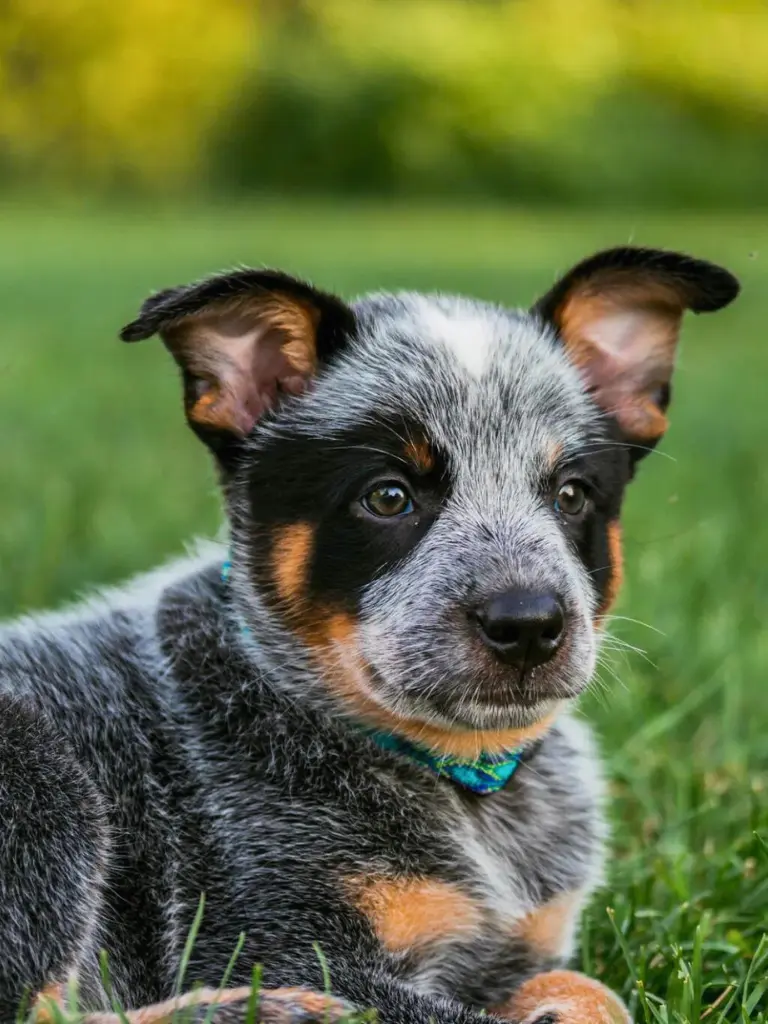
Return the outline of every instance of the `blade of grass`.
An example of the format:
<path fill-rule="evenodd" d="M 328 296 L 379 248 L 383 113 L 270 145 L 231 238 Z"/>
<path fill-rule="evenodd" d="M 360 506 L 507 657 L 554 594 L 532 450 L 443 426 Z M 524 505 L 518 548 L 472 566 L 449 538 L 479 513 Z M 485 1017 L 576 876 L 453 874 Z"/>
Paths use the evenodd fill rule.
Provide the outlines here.
<path fill-rule="evenodd" d="M 192 925 L 186 939 L 185 944 L 180 963 L 178 976 L 174 990 L 174 994 L 177 998 L 181 994 L 188 967 L 191 959 L 192 953 L 203 918 L 205 906 L 205 894 L 202 892 Z"/>
<path fill-rule="evenodd" d="M 313 947 L 320 964 L 323 977 L 323 984 L 324 992 L 329 1000 L 331 995 L 331 985 L 330 972 L 328 966 L 327 960 L 319 943 L 315 942 Z M 330 1008 L 330 1004 L 326 1003 L 325 1024 L 329 1024 Z"/>
<path fill-rule="evenodd" d="M 252 969 L 251 992 L 248 1005 L 245 1024 L 256 1024 L 260 999 L 262 975 L 262 968 L 260 964 L 255 964 Z"/>
<path fill-rule="evenodd" d="M 245 944 L 246 936 L 246 932 L 241 932 L 238 937 L 238 941 L 225 969 L 218 990 L 217 998 L 226 989 L 235 966 Z M 211 1024 L 212 1019 L 216 1009 L 217 1003 L 215 999 L 209 1007 L 203 1022 L 203 1024 Z"/>
<path fill-rule="evenodd" d="M 108 955 L 106 950 L 102 949 L 99 955 L 99 959 L 100 973 L 103 987 L 108 998 L 113 1012 L 119 1017 L 121 1024 L 129 1024 L 124 1009 L 114 994 L 109 971 Z"/>

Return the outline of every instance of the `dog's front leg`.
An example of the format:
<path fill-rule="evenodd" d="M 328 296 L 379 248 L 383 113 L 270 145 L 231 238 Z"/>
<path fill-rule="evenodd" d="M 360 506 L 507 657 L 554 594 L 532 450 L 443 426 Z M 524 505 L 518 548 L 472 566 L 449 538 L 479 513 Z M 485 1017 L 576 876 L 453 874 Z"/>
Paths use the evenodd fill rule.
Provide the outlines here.
<path fill-rule="evenodd" d="M 75 1018 L 81 1024 L 205 1024 L 339 1024 L 360 1012 L 352 1004 L 340 998 L 301 988 L 267 989 L 255 994 L 248 987 L 227 990 L 200 989 L 163 1003 L 122 1014 L 98 1013 Z M 444 999 L 434 999 L 411 992 L 395 980 L 388 982 L 380 978 L 375 985 L 378 995 L 374 1004 L 369 1000 L 359 1005 L 375 1009 L 376 1019 L 383 1024 L 493 1024 L 494 1019 Z M 58 996 L 54 993 L 41 997 L 29 1024 L 51 1024 L 67 1018 L 62 989 Z"/>
<path fill-rule="evenodd" d="M 119 1014 L 97 1013 L 73 1017 L 80 1024 L 203 1024 L 305 1024 L 336 1024 L 353 1014 L 353 1008 L 339 999 L 301 988 L 288 988 L 265 990 L 257 993 L 247 987 L 222 990 L 201 988 L 155 1005 Z M 63 986 L 57 991 L 41 996 L 29 1024 L 53 1024 L 63 1019 L 68 1020 L 64 991 Z"/>
<path fill-rule="evenodd" d="M 14 1021 L 24 998 L 48 986 L 63 981 L 85 961 L 96 963 L 96 926 L 100 907 L 108 845 L 107 831 L 98 794 L 72 753 L 47 721 L 29 702 L 0 693 L 0 1021 Z"/>
<path fill-rule="evenodd" d="M 122 1015 L 96 1014 L 86 1016 L 81 1024 L 202 1024 L 243 1024 L 257 1021 L 261 1024 L 339 1024 L 356 1012 L 352 1004 L 339 998 L 299 988 L 272 989 L 256 993 L 246 987 L 227 990 L 200 989 L 184 996 Z M 560 970 L 536 975 L 523 985 L 505 1005 L 497 1009 L 498 1016 L 518 1024 L 630 1024 L 629 1014 L 620 999 L 603 985 L 576 972 Z M 453 1001 L 425 996 L 414 992 L 397 980 L 381 976 L 355 979 L 353 988 L 369 993 L 358 1005 L 375 1008 L 378 1020 L 385 1024 L 493 1024 L 495 1017 L 480 1014 Z M 43 999 L 33 1020 L 36 1024 L 51 1024 L 56 1019 L 49 1002 Z"/>
<path fill-rule="evenodd" d="M 248 987 L 226 990 L 201 989 L 172 1000 L 121 1015 L 96 1013 L 78 1019 L 83 1024 L 229 1024 L 332 1024 L 338 1024 L 365 1010 L 374 1010 L 379 1024 L 494 1024 L 498 1019 L 449 999 L 421 994 L 382 970 L 346 969 L 338 963 L 333 972 L 346 999 L 301 988 L 266 989 L 255 995 Z M 33 1018 L 34 1024 L 52 1024 L 60 1019 L 53 1011 L 49 999 L 42 999 Z M 596 1017 L 592 1024 L 602 1024 Z"/>

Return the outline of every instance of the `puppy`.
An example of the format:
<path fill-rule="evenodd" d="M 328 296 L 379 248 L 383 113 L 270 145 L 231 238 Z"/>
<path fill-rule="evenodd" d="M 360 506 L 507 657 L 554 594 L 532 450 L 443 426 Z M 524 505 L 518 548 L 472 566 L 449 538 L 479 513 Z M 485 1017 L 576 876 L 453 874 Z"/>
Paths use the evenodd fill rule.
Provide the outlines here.
<path fill-rule="evenodd" d="M 663 435 L 682 313 L 716 311 L 735 299 L 739 284 L 721 267 L 670 252 L 621 247 L 595 255 L 572 269 L 528 313 L 444 295 L 374 294 L 350 305 L 278 271 L 240 270 L 155 294 L 121 335 L 128 342 L 159 334 L 181 370 L 186 420 L 215 456 L 231 531 L 229 550 L 214 548 L 63 613 L 23 619 L 0 632 L 0 889 L 0 1020 L 12 1020 L 26 992 L 47 1020 L 67 978 L 76 976 L 82 1007 L 103 1023 L 118 1002 L 136 1024 L 166 1021 L 182 1005 L 198 1020 L 247 1020 L 253 964 L 264 965 L 258 1018 L 275 1023 L 340 1019 L 352 1008 L 376 1010 L 383 1024 L 480 1024 L 491 1012 L 515 1022 L 578 1024 L 627 1020 L 621 1000 L 595 982 L 567 970 L 580 910 L 600 876 L 605 837 L 599 767 L 587 727 L 568 711 L 593 674 L 601 623 L 621 583 L 621 497 L 639 462 Z M 205 910 L 186 969 L 186 987 L 218 984 L 242 932 L 242 948 L 225 993 L 203 988 L 176 999 L 180 962 L 202 893 Z M 97 961 L 102 947 L 109 956 L 109 993 Z"/>

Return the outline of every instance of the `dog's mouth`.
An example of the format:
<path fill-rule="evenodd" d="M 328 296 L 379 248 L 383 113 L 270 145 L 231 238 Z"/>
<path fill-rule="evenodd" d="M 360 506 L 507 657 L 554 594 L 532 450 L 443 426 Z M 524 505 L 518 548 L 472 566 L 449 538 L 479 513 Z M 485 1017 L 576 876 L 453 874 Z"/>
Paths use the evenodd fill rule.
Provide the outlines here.
<path fill-rule="evenodd" d="M 377 642 L 363 636 L 358 626 L 329 644 L 322 659 L 324 681 L 348 716 L 364 726 L 387 730 L 442 751 L 469 757 L 484 751 L 498 753 L 524 744 L 529 736 L 537 736 L 546 731 L 560 709 L 587 686 L 588 678 L 575 670 L 573 652 L 564 648 L 557 661 L 522 674 L 503 665 L 489 666 L 486 659 L 473 657 L 472 647 L 464 648 L 464 664 L 455 648 L 440 664 L 436 657 L 413 664 L 399 654 L 396 637 L 377 637 Z"/>
<path fill-rule="evenodd" d="M 539 717 L 541 708 L 548 709 L 553 702 L 574 699 L 586 688 L 591 674 L 593 642 L 586 632 L 575 628 L 570 630 L 554 656 L 545 663 L 504 663 L 471 638 L 458 640 L 455 644 L 427 657 L 419 657 L 418 647 L 411 640 L 403 649 L 414 658 L 392 656 L 398 648 L 397 639 L 390 640 L 386 651 L 377 643 L 373 648 L 372 657 L 365 657 L 369 685 L 379 699 L 389 706 L 410 707 L 415 717 L 438 718 L 445 724 L 474 727 L 480 722 L 488 721 L 527 725 Z"/>
<path fill-rule="evenodd" d="M 358 682 L 363 684 L 358 692 L 364 700 L 365 708 L 357 700 L 355 709 L 366 724 L 389 730 L 438 749 L 461 756 L 474 756 L 482 751 L 496 753 L 523 745 L 529 737 L 537 737 L 547 730 L 567 701 L 562 698 L 527 699 L 523 701 L 495 700 L 488 696 L 480 700 L 470 687 L 464 687 L 463 696 L 439 699 L 406 693 L 381 676 L 373 666 L 366 666 L 363 678 L 358 677 Z"/>
<path fill-rule="evenodd" d="M 458 702 L 442 713 L 432 714 L 427 720 L 435 723 L 440 722 L 447 730 L 480 732 L 513 729 L 528 729 L 538 725 L 541 721 L 550 717 L 556 709 L 560 708 L 565 701 L 552 699 L 526 704 L 501 704 L 473 699 L 469 699 Z"/>

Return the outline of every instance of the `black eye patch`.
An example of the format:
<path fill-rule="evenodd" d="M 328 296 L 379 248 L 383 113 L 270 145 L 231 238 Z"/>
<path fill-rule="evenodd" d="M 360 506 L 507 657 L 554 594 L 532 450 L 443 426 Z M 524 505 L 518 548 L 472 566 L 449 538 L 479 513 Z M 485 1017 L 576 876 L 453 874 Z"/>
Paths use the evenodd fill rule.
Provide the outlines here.
<path fill-rule="evenodd" d="M 274 573 L 272 540 L 276 530 L 292 524 L 308 524 L 314 542 L 305 573 L 306 598 L 354 611 L 363 589 L 383 571 L 405 558 L 425 535 L 436 518 L 449 490 L 449 482 L 445 462 L 428 442 L 423 430 L 412 423 L 384 421 L 363 426 L 331 439 L 293 435 L 267 440 L 251 467 L 249 477 L 251 548 L 255 564 L 268 576 Z M 379 484 L 402 485 L 413 499 L 413 512 L 391 522 L 364 513 L 359 502 Z"/>
<path fill-rule="evenodd" d="M 620 535 L 619 518 L 625 488 L 631 477 L 631 456 L 626 446 L 608 439 L 586 446 L 580 454 L 556 464 L 546 484 L 548 500 L 556 493 L 559 486 L 570 480 L 584 481 L 589 501 L 581 515 L 560 515 L 559 519 L 587 573 L 598 600 L 598 608 L 605 611 L 613 597 L 621 567 Z"/>

